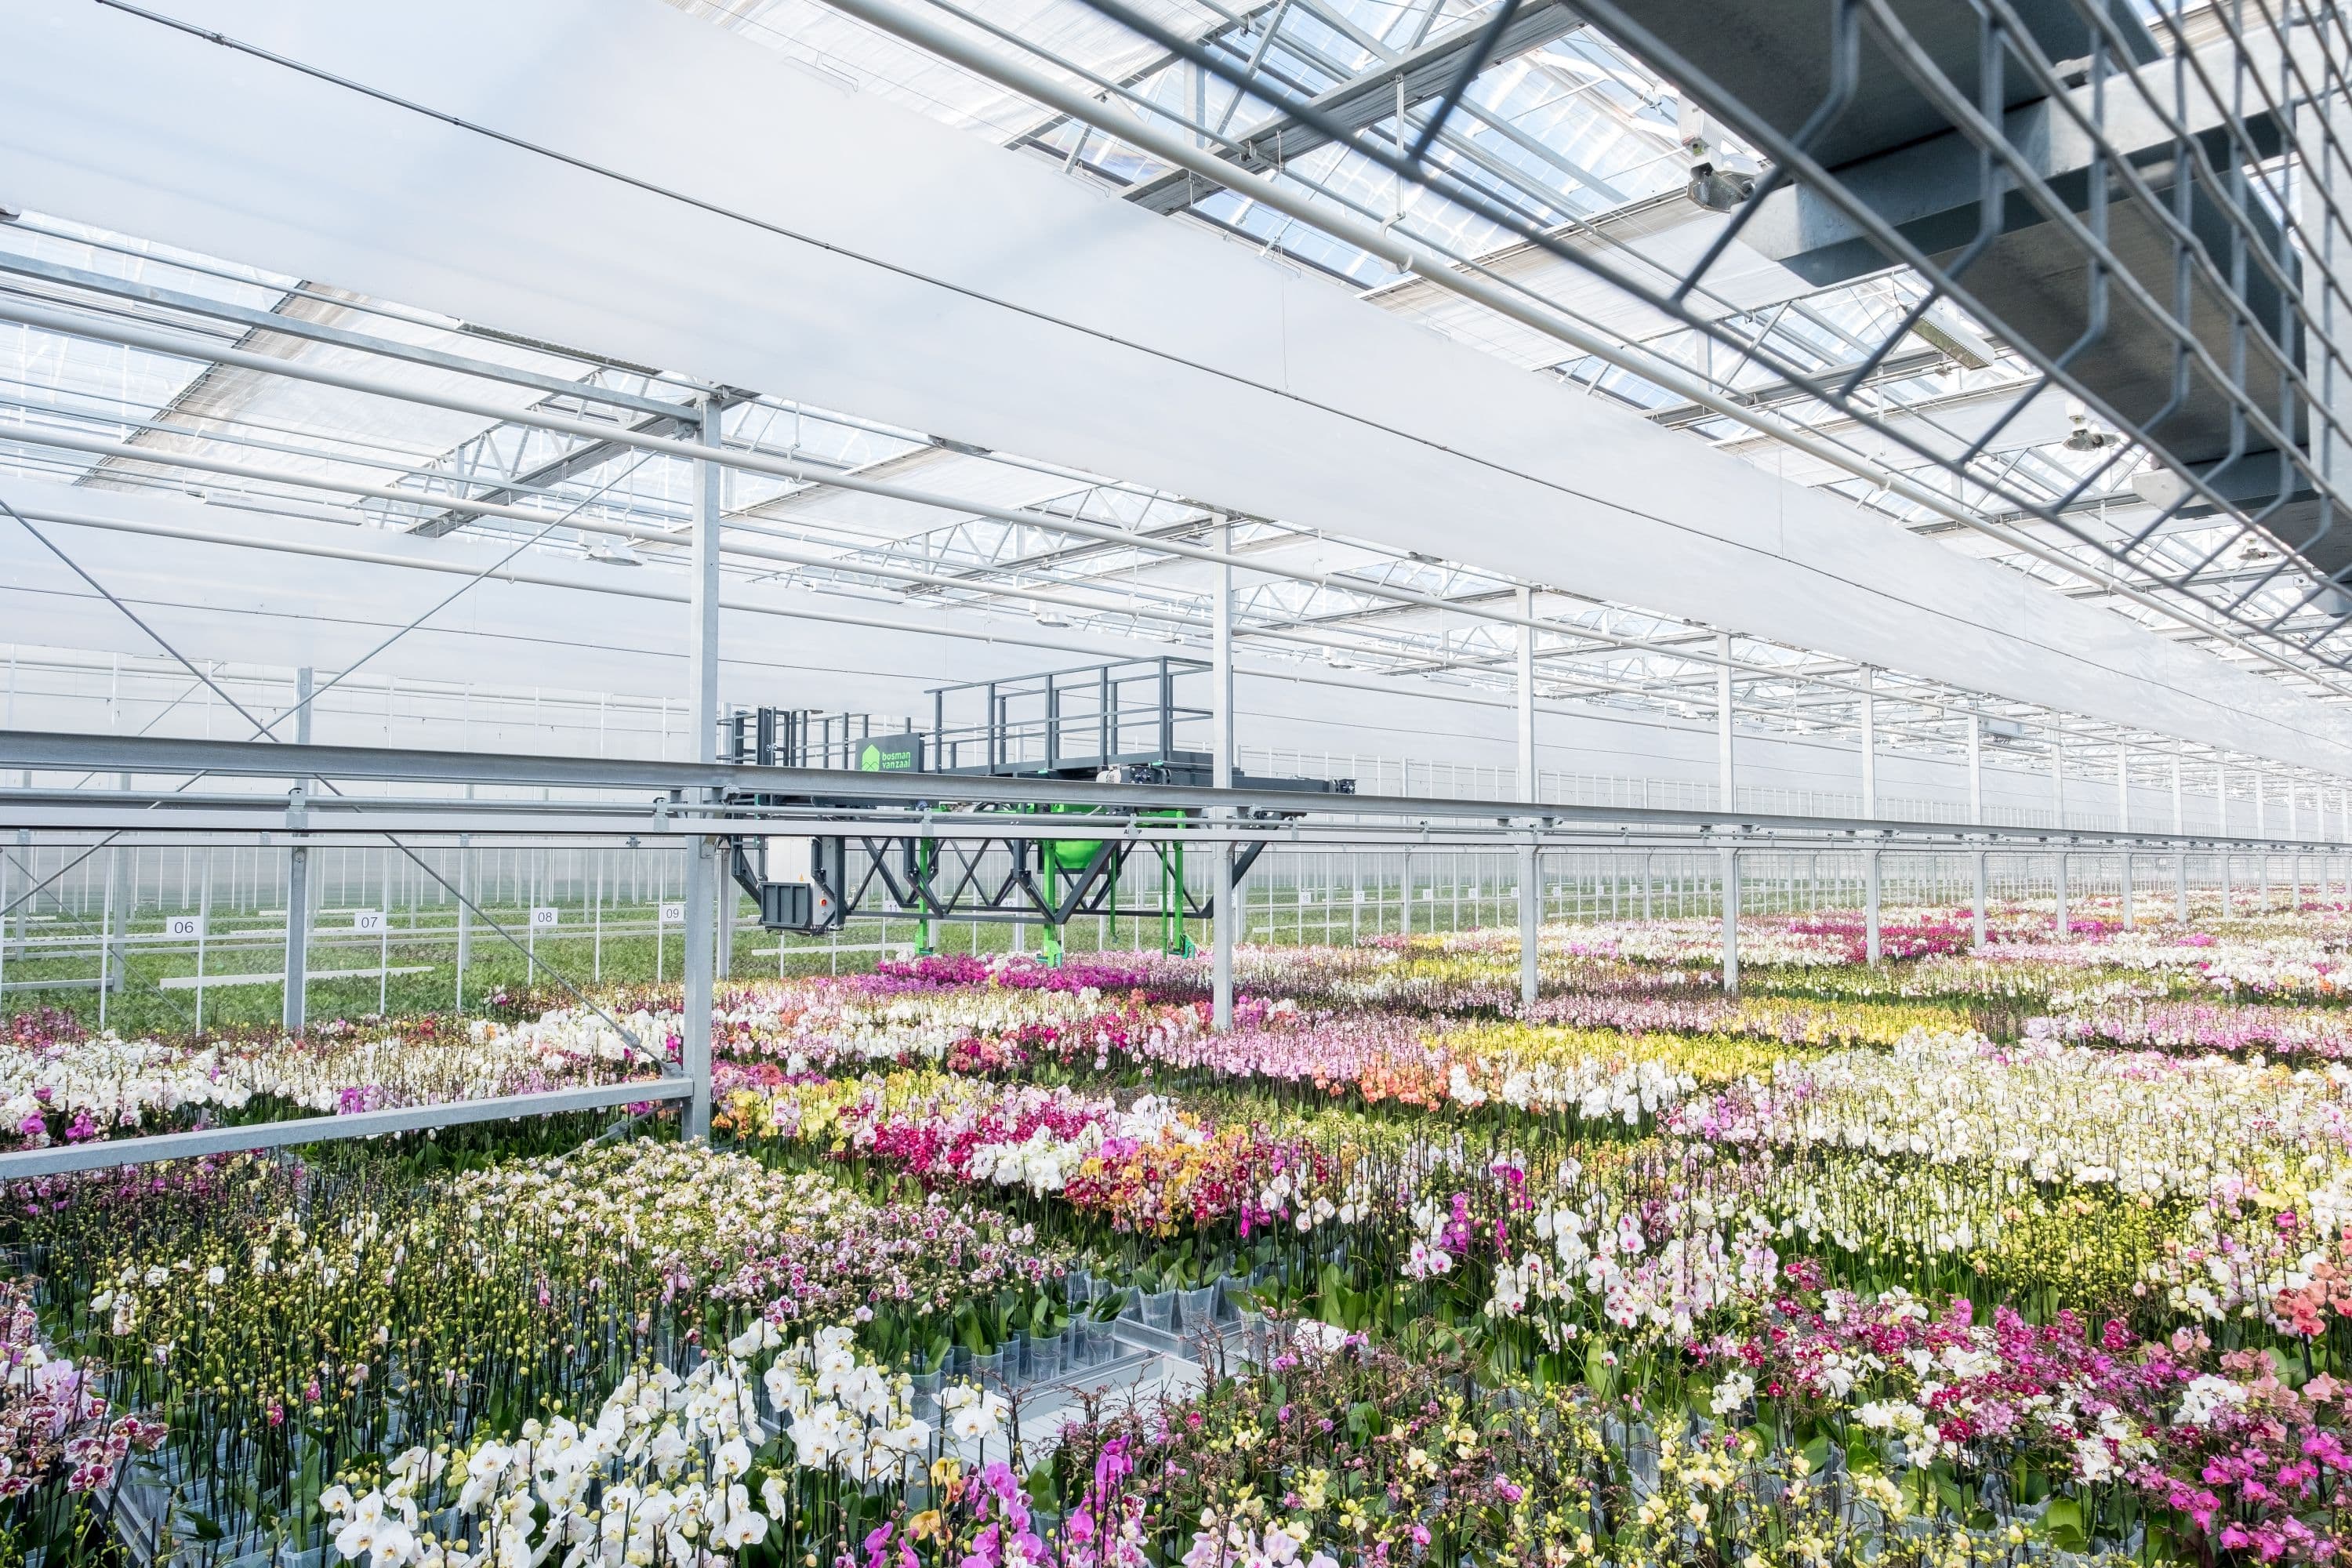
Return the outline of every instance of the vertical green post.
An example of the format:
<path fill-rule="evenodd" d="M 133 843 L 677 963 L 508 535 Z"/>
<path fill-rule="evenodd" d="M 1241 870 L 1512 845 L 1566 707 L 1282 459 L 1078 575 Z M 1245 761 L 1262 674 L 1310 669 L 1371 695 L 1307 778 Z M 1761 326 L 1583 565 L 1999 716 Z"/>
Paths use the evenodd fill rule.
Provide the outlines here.
<path fill-rule="evenodd" d="M 919 957 L 933 956 L 937 952 L 934 923 L 929 912 L 929 905 L 921 901 L 930 886 L 936 866 L 937 845 L 933 839 L 924 838 L 918 842 L 916 854 L 919 874 L 918 905 L 924 911 L 918 917 L 916 953 Z"/>
<path fill-rule="evenodd" d="M 1160 909 L 1162 950 L 1171 955 L 1189 956 L 1195 949 L 1184 928 L 1183 886 L 1184 882 L 1184 847 L 1180 843 L 1157 846 L 1161 868 Z"/>
<path fill-rule="evenodd" d="M 1041 844 L 1040 884 L 1048 910 L 1057 902 L 1058 895 L 1055 868 L 1055 845 L 1053 840 Z M 1048 966 L 1061 967 L 1065 956 L 1062 927 L 1048 913 L 1044 931 L 1042 957 Z"/>

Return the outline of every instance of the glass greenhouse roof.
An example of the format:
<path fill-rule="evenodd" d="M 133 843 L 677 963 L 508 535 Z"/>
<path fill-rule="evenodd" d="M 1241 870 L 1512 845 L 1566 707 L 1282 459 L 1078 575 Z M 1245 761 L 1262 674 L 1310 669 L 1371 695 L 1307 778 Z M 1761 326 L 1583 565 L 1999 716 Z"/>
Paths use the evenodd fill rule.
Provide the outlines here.
<path fill-rule="evenodd" d="M 1863 438 L 1836 408 L 1791 391 L 1769 361 L 1833 375 L 1926 302 L 1923 280 L 1896 269 L 1824 289 L 1738 251 L 1700 293 L 1715 321 L 1751 346 L 1737 351 L 1560 258 L 1578 247 L 1669 279 L 1721 231 L 1685 195 L 1692 121 L 1675 90 L 1597 31 L 1565 16 L 1477 73 L 1436 135 L 1432 156 L 1464 185 L 1541 223 L 1554 249 L 1391 172 L 1362 149 L 1327 139 L 1289 158 L 1282 98 L 1345 106 L 1365 138 L 1398 145 L 1395 86 L 1405 63 L 1480 31 L 1493 13 L 1473 1 L 1278 0 L 1244 11 L 1156 0 L 1144 19 L 1268 84 L 1262 99 L 1076 0 L 932 8 L 950 26 L 1218 147 L 1277 147 L 1266 172 L 1287 187 L 1411 234 L 1416 242 L 1833 443 Z M 692 510 L 688 463 L 585 437 L 44 330 L 0 325 L 0 468 L 90 488 L 173 491 L 244 511 L 406 532 L 463 531 L 614 565 L 675 566 Z M 892 479 L 946 505 L 892 500 L 824 482 L 735 470 L 726 481 L 730 575 L 901 608 L 947 607 L 1189 646 L 1206 637 L 1207 569 L 1159 546 L 1202 540 L 1226 517 L 1202 500 L 795 403 L 783 386 L 735 400 L 723 417 L 730 446 L 828 471 Z M 513 412 L 546 409 L 616 424 L 674 415 L 703 389 L 684 376 L 390 302 L 31 213 L 0 225 L 0 290 L 319 367 L 356 367 L 422 390 L 459 386 Z M 1269 567 L 1246 585 L 1241 635 L 1262 655 L 1507 689 L 1517 633 L 1490 611 L 1520 585 L 1505 575 L 1265 518 L 1238 518 L 1235 545 Z M 2083 595 L 2080 580 L 1685 399 L 1614 356 L 1586 355 L 1230 190 L 1200 188 L 1168 209 L 1294 259 L 1384 310 L 1878 510 L 1968 553 L 1991 556 L 2063 593 Z M 670 0 L 826 78 L 1139 197 L 1170 166 L 814 0 Z M 2066 447 L 2067 425 L 2027 367 L 1948 304 L 1936 306 L 1937 341 L 1914 336 L 1870 374 L 1873 406 L 1957 447 L 2027 404 L 1984 456 L 1988 482 L 1958 497 L 2015 525 L 1999 486 L 2063 498 L 2107 459 Z M 1545 682 L 1553 698 L 1691 718 L 1713 710 L 1717 629 L 1546 589 Z M 1735 640 L 1743 709 L 1795 733 L 1846 734 L 1857 725 L 1852 662 L 1745 636 Z M 2053 735 L 2121 731 L 1885 673 L 1876 692 L 1881 731 L 1950 748 L 1971 712 L 2011 714 Z M 2246 562 L 2210 563 L 2221 528 L 2180 523 L 2162 542 L 2172 559 L 2221 579 Z M 2141 605 L 2109 596 L 2107 607 L 2172 636 L 2199 636 Z M 1435 106 L 1407 93 L 1402 135 L 1419 136 Z M 1124 538 L 1076 538 L 1053 518 L 1108 526 Z M 1397 590 L 1459 605 L 1454 612 L 1401 603 Z"/>
<path fill-rule="evenodd" d="M 2036 396 L 2037 371 L 1948 305 L 1942 318 L 1988 351 L 1982 363 L 1954 358 L 1916 336 L 1874 369 L 1865 393 L 1874 423 L 1919 441 L 1928 454 L 1893 447 L 1817 398 L 1786 394 L 1789 369 L 1837 381 L 1927 293 L 1925 280 L 1899 269 L 1820 289 L 1736 247 L 1693 299 L 1719 329 L 1708 337 L 1525 241 L 1521 231 L 1391 172 L 1355 147 L 1308 135 L 1275 100 L 1319 104 L 1360 128 L 1359 144 L 1397 152 L 1428 127 L 1433 92 L 1405 92 L 1399 141 L 1401 74 L 1431 41 L 1475 34 L 1496 9 L 1466 0 L 1388 5 L 1361 0 L 1276 0 L 1244 10 L 1166 5 L 1125 7 L 1267 95 L 1177 56 L 1085 3 L 976 10 L 934 0 L 929 10 L 1026 64 L 1084 85 L 1206 147 L 1277 149 L 1251 164 L 1291 190 L 1412 237 L 1461 268 L 1500 278 L 1659 363 L 1678 366 L 1785 424 L 1966 503 L 2009 533 L 1954 529 L 1948 519 L 1719 416 L 1707 416 L 1624 363 L 1562 353 L 1555 341 L 1397 271 L 1387 262 L 1231 189 L 1203 189 L 1176 210 L 1303 264 L 1459 340 L 1622 401 L 1660 421 L 1871 506 L 1930 535 L 2072 592 L 2119 570 L 2104 544 L 2105 514 L 2138 504 L 2128 481 L 2148 460 L 2109 452 L 2090 465 L 2072 459 L 2060 399 Z M 1479 201 L 1571 247 L 1665 288 L 1711 243 L 1723 220 L 1687 199 L 1688 137 L 1705 135 L 1713 156 L 1756 167 L 1758 160 L 1612 40 L 1565 13 L 1528 48 L 1497 54 L 1469 84 L 1431 149 L 1432 163 Z M 1169 167 L 1115 137 L 1006 95 L 968 72 L 957 92 L 938 86 L 956 67 L 867 30 L 853 68 L 830 41 L 862 28 L 813 0 L 746 7 L 684 2 L 684 8 L 802 58 L 823 47 L 868 89 L 1006 145 L 1049 157 L 1130 197 L 1151 193 Z M 2244 659 L 2210 607 L 2226 602 L 2243 618 L 2281 623 L 2312 595 L 2312 578 L 2294 570 L 2242 585 L 2242 554 L 2218 559 L 2235 531 L 2226 518 L 2202 528 L 2178 522 L 2126 577 L 2144 599 L 2102 596 L 2113 610 L 2171 635 L 2186 623 L 2219 658 Z M 2315 672 L 2322 663 L 2288 638 L 2267 654 Z M 1958 458 L 1992 421 L 2003 433 L 1975 458 Z M 2072 534 L 2027 510 L 2063 502 Z M 2170 14 L 2153 0 L 2135 0 L 2144 19 Z M 1940 465 L 1963 461 L 1967 478 L 1956 487 Z M 2031 536 L 2032 552 L 1999 542 Z"/>
<path fill-rule="evenodd" d="M 45 331 L 9 329 L 0 363 L 0 470 L 89 488 L 179 493 L 219 510 L 397 532 L 463 531 L 561 556 L 661 570 L 682 569 L 692 501 L 690 464 L 639 450 L 596 451 L 583 438 Z M 1210 624 L 1206 569 L 1157 547 L 1164 540 L 1203 542 L 1227 515 L 1152 489 L 762 395 L 735 403 L 722 420 L 730 447 L 908 486 L 928 499 L 903 500 L 758 473 L 730 471 L 723 490 L 732 580 L 804 589 L 893 611 L 948 609 L 1198 649 Z M 163 323 L 300 363 L 353 368 L 421 390 L 458 383 L 528 409 L 592 410 L 599 395 L 670 406 L 697 389 L 684 380 L 577 351 L 521 343 L 490 329 L 29 214 L 0 228 L 0 290 L 109 316 Z M 1483 613 L 1517 592 L 1510 576 L 1260 519 L 1234 518 L 1231 548 L 1265 570 L 1243 576 L 1236 636 L 1259 656 L 1504 690 L 1513 682 L 1517 632 Z M 1547 700 L 1705 721 L 1715 702 L 1717 634 L 1666 616 L 1543 590 L 1539 689 Z M 1798 735 L 1845 736 L 1860 723 L 1851 662 L 1744 636 L 1733 641 L 1744 722 Z M 1954 752 L 1977 714 L 2011 719 L 2035 735 L 2124 738 L 2116 728 L 1880 670 L 1875 726 L 1887 743 Z M 1055 518 L 1108 526 L 1124 537 L 1079 541 L 1052 526 Z M 297 323 L 374 342 L 367 350 L 297 335 Z M 641 535 L 624 542 L 555 521 L 626 523 Z M 520 520 L 464 510 L 488 497 L 530 513 Z M 814 558 L 784 565 L 758 557 L 771 544 Z M 1460 608 L 1401 605 L 1394 589 Z M 286 325 L 239 329 L 257 311 Z M 131 449 L 95 455 L 88 442 Z M 2168 742 L 2144 736 L 2151 758 Z"/>

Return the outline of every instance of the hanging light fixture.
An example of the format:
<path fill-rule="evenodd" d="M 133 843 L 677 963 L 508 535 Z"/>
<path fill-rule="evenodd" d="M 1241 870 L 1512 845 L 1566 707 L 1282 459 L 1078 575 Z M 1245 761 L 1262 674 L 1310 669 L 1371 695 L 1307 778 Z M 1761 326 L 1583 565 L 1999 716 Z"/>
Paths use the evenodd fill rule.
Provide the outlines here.
<path fill-rule="evenodd" d="M 2069 398 L 2065 405 L 2070 429 L 2063 443 L 2066 449 L 2078 452 L 2092 452 L 2120 444 L 2121 438 L 2117 434 L 2094 424 L 2086 405 L 2078 398 Z"/>

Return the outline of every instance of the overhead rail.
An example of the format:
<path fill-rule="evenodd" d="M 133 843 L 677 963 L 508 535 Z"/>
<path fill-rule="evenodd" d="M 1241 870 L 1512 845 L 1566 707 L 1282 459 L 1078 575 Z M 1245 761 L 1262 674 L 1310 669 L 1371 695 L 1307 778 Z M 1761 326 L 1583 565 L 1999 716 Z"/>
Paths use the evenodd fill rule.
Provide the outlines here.
<path fill-rule="evenodd" d="M 1449 843 L 1519 847 L 1538 834 L 1548 842 L 1647 834 L 1706 838 L 1709 847 L 1803 839 L 1853 847 L 1866 837 L 1886 847 L 2119 848 L 2321 854 L 2342 846 L 2328 837 L 2161 832 L 1840 816 L 1371 795 L 1145 783 L 876 773 L 735 764 L 91 734 L 0 730 L 0 770 L 172 777 L 220 776 L 655 793 L 641 802 L 591 798 L 498 802 L 475 797 L 301 795 L 298 827 L 270 826 L 289 810 L 284 795 L 170 791 L 0 788 L 0 826 L 121 827 L 128 814 L 161 831 L 208 814 L 233 828 L 330 834 L 410 831 L 438 818 L 446 831 L 531 831 L 609 834 L 629 820 L 687 835 L 756 831 L 765 823 L 883 823 L 942 836 L 1002 836 L 1003 818 L 979 821 L 988 807 L 1083 807 L 1089 815 L 1059 825 L 1044 816 L 1023 827 L 1032 837 L 1101 837 L 1108 827 L 1142 837 L 1244 842 L 1271 834 L 1299 841 L 1402 842 L 1442 834 Z"/>

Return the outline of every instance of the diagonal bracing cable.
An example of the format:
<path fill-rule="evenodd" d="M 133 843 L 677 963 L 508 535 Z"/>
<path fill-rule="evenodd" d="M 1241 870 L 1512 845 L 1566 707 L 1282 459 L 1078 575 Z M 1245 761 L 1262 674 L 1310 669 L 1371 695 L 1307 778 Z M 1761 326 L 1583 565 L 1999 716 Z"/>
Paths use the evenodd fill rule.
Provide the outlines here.
<path fill-rule="evenodd" d="M 36 898 L 46 888 L 121 837 L 122 829 L 109 834 L 89 847 L 84 853 L 63 864 L 58 868 L 32 885 L 21 895 L 5 906 L 0 906 L 0 919 L 4 919 Z M 26 875 L 30 876 L 32 871 L 26 867 Z"/>
<path fill-rule="evenodd" d="M 283 722 L 289 717 L 299 712 L 305 705 L 313 704 L 329 690 L 342 682 L 399 639 L 446 608 L 467 591 L 509 563 L 524 550 L 544 539 L 554 529 L 573 517 L 620 482 L 635 474 L 654 455 L 649 453 L 640 457 L 620 474 L 598 488 L 506 554 L 469 578 L 440 601 L 382 640 L 379 644 L 335 675 L 309 696 L 275 716 L 263 728 L 266 731 Z M 216 691 L 221 689 L 200 674 L 198 681 L 142 725 L 138 733 L 144 734 L 194 691 L 208 688 Z M 0 909 L 0 918 L 4 918 L 55 879 L 87 858 L 87 854 L 68 863 L 28 891 L 26 896 Z M 91 854 L 115 841 L 120 834 L 112 834 L 102 839 L 88 852 Z M 102 594 L 106 591 L 85 573 L 80 573 L 84 580 Z M 198 774 L 179 787 L 184 789 L 200 781 L 204 775 Z M 42 537 L 43 543 L 65 559 L 55 544 Z M 131 613 L 110 595 L 110 600 L 127 616 Z M 131 617 L 152 637 L 156 635 L 135 616 Z M 81 569 L 68 558 L 66 563 L 79 573 Z M 94 774 L 85 774 L 81 782 L 87 784 Z M 23 523 L 23 518 L 12 510 L 10 514 Z M 187 660 L 179 659 L 184 666 Z"/>
<path fill-rule="evenodd" d="M 93 937 L 99 942 L 102 953 L 114 941 L 112 933 L 102 927 L 93 928 L 85 915 L 68 915 L 67 919 L 77 933 Z M 74 866 L 79 865 L 121 836 L 113 833 L 56 873 L 41 880 L 31 891 L 35 893 Z M 181 1005 L 158 985 L 154 995 L 192 1026 L 194 1020 L 189 1009 Z M 127 981 L 131 974 L 131 953 L 125 931 L 123 945 L 116 950 Z M 33 876 L 33 868 L 12 853 L 4 853 L 0 858 L 27 877 Z M 0 920 L 24 901 L 19 900 L 0 912 Z M 102 973 L 100 984 L 106 984 L 106 977 Z M 28 951 L 25 955 L 28 960 L 33 956 Z"/>
<path fill-rule="evenodd" d="M 541 528 L 538 532 L 518 542 L 512 550 L 465 580 L 446 596 L 391 634 L 313 691 L 271 719 L 264 728 L 265 733 L 315 702 L 401 638 L 424 624 L 524 552 L 540 542 L 649 462 L 656 454 L 646 451 L 619 473 Z"/>
<path fill-rule="evenodd" d="M 261 739 L 280 744 L 287 743 L 214 681 L 4 500 L 0 498 L 0 511 L 16 521 L 95 591 L 127 617 L 177 662 L 210 688 L 251 725 Z M 453 896 L 459 904 L 518 950 L 530 952 L 530 947 L 489 916 L 407 845 L 392 834 L 383 834 L 384 840 Z M 670 1064 L 647 1050 L 638 1036 L 583 993 L 555 964 L 535 959 L 534 965 L 545 968 L 574 1000 L 604 1020 L 633 1049 L 669 1077 Z M 338 797 L 344 793 L 330 780 L 319 781 Z"/>
<path fill-rule="evenodd" d="M 37 542 L 194 676 L 268 737 L 258 719 L 197 667 L 138 615 L 79 564 L 73 558 L 5 500 L 0 499 L 0 510 L 4 510 Z"/>

